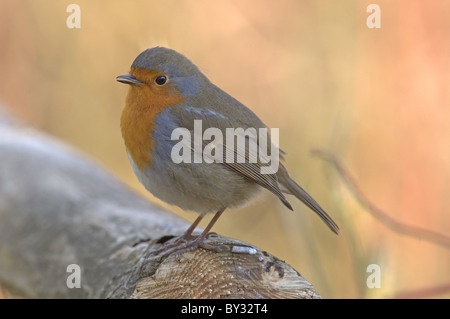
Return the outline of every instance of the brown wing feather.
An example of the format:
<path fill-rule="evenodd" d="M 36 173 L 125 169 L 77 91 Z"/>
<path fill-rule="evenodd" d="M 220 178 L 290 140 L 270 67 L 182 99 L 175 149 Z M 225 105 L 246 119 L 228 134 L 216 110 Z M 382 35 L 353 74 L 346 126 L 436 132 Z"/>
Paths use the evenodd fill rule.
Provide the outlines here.
<path fill-rule="evenodd" d="M 262 164 L 258 161 L 254 163 L 249 161 L 249 156 L 248 151 L 249 147 L 245 149 L 244 159 L 235 149 L 229 149 L 226 145 L 216 145 L 216 147 L 223 147 L 225 151 L 223 153 L 223 162 L 222 164 L 236 172 L 244 177 L 249 180 L 267 189 L 277 196 L 283 203 L 287 207 L 291 210 L 293 210 L 292 207 L 285 197 L 279 186 L 278 179 L 276 174 L 262 174 L 261 171 Z M 233 156 L 233 161 L 227 161 L 227 153 L 230 154 L 230 151 Z M 251 143 L 248 138 L 247 136 L 247 142 Z M 243 159 L 245 161 L 242 163 Z"/>

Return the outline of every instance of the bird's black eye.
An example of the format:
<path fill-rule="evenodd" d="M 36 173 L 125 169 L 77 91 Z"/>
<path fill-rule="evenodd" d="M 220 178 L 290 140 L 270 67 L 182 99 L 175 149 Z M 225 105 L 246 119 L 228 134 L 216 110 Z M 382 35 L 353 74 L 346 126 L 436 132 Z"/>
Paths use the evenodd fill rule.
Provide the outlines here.
<path fill-rule="evenodd" d="M 156 84 L 160 85 L 164 85 L 167 81 L 167 77 L 163 75 L 159 76 L 155 79 Z"/>

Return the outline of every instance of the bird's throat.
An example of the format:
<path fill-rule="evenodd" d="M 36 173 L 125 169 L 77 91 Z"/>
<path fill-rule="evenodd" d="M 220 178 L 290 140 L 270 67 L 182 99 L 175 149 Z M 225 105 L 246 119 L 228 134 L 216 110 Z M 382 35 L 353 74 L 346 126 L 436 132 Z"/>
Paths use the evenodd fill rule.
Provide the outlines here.
<path fill-rule="evenodd" d="M 130 86 L 126 100 L 126 104 L 121 116 L 121 129 L 127 151 L 138 168 L 142 169 L 151 164 L 151 155 L 155 146 L 155 142 L 152 136 L 153 132 L 156 127 L 155 120 L 156 115 L 166 108 L 182 102 L 187 98 L 179 95 L 178 92 L 169 91 L 165 92 L 159 90 L 156 92 L 150 87 L 142 87 Z"/>

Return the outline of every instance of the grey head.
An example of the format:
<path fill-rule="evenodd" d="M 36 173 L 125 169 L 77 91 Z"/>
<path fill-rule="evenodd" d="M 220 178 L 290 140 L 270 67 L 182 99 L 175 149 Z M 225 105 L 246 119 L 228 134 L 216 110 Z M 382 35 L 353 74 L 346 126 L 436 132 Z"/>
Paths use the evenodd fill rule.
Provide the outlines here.
<path fill-rule="evenodd" d="M 132 64 L 131 68 L 145 69 L 160 72 L 166 75 L 170 81 L 176 83 L 182 95 L 194 95 L 199 91 L 203 82 L 208 80 L 200 71 L 197 66 L 192 63 L 188 58 L 174 50 L 163 47 L 154 47 L 144 51 L 138 55 Z"/>

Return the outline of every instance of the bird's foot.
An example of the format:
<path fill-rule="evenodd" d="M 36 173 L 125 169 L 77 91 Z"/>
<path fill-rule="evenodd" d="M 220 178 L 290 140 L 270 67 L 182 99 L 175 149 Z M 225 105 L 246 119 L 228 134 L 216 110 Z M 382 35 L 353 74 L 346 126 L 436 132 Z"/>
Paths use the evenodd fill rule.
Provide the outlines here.
<path fill-rule="evenodd" d="M 165 236 L 161 238 L 157 241 L 158 244 L 162 244 L 162 246 L 158 249 L 149 253 L 152 255 L 158 255 L 162 253 L 163 251 L 167 251 L 179 246 L 186 244 L 187 242 L 195 240 L 195 239 L 200 236 L 196 235 L 188 234 L 183 234 L 185 235 L 179 237 L 172 241 L 170 240 L 174 237 L 172 236 Z"/>
<path fill-rule="evenodd" d="M 199 248 L 211 251 L 220 252 L 229 251 L 230 247 L 226 245 L 215 245 L 205 242 L 205 238 L 209 238 L 209 235 L 217 235 L 214 233 L 210 233 L 203 236 L 193 236 L 191 235 L 188 237 L 183 236 L 176 239 L 175 241 L 171 242 L 164 243 L 162 247 L 155 251 L 151 251 L 150 254 L 155 256 L 159 255 L 162 257 L 175 253 L 179 254 Z"/>

